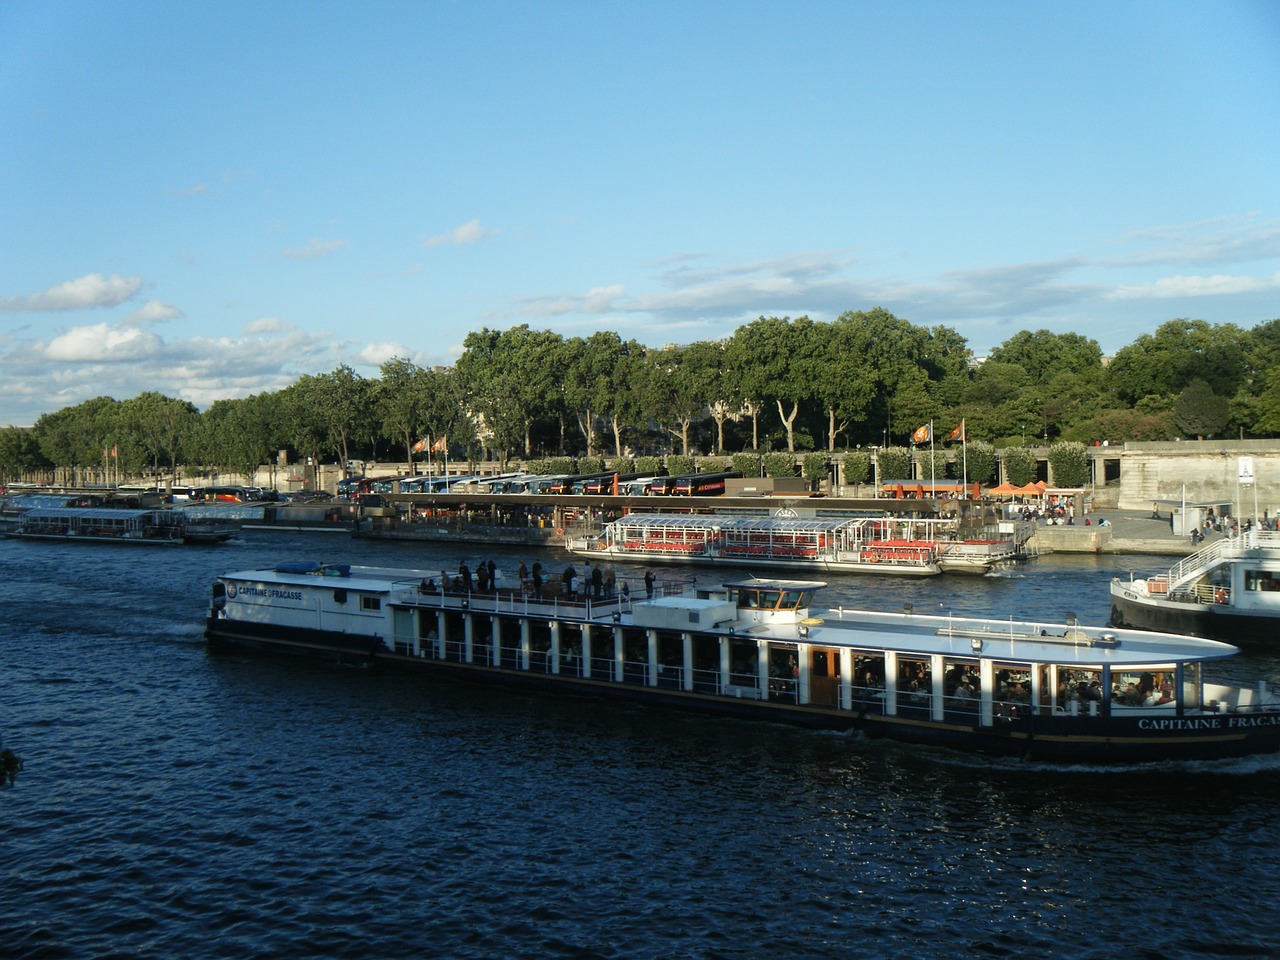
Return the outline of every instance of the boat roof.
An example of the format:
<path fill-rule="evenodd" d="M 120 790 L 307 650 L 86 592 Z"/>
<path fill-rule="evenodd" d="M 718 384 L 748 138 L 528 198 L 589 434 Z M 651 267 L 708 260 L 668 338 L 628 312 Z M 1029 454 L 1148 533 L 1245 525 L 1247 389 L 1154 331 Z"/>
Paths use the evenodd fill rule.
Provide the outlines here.
<path fill-rule="evenodd" d="M 106 520 L 135 519 L 160 514 L 167 514 L 166 510 L 155 510 L 97 507 L 93 508 L 73 507 L 35 507 L 22 514 L 20 520 L 45 519 L 87 519 Z"/>
<path fill-rule="evenodd" d="M 827 582 L 819 581 L 761 578 L 752 577 L 725 583 L 722 585 L 728 589 L 787 590 L 815 590 L 827 586 Z"/>
<path fill-rule="evenodd" d="M 813 609 L 811 616 L 797 623 L 748 624 L 740 620 L 719 625 L 708 632 L 785 642 L 802 640 L 815 646 L 846 647 L 873 653 L 880 649 L 908 657 L 938 655 L 965 660 L 988 659 L 1000 664 L 1053 663 L 1088 669 L 1132 670 L 1169 663 L 1221 659 L 1238 653 L 1237 647 L 1222 642 L 1179 635 L 1048 621 L 1023 621 L 840 609 Z M 392 593 L 439 574 L 420 569 L 364 566 L 303 561 L 283 563 L 276 567 L 223 574 L 225 579 Z M 728 588 L 813 590 L 826 584 L 816 581 L 746 578 L 724 584 Z M 712 598 L 684 595 L 662 598 L 660 606 L 695 609 Z M 656 601 L 635 601 L 636 608 Z M 623 612 L 624 623 L 632 614 Z"/>
<path fill-rule="evenodd" d="M 712 515 L 639 514 L 634 513 L 610 522 L 618 526 L 661 528 L 670 527 L 693 527 L 703 529 L 742 530 L 766 530 L 774 532 L 828 532 L 836 530 L 855 522 L 855 517 L 806 519 Z"/>

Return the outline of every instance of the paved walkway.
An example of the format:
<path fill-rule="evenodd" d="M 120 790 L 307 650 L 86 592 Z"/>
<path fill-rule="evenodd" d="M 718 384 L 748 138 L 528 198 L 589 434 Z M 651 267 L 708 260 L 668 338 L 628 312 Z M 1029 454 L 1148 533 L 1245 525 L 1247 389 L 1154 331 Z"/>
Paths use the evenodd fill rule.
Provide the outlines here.
<path fill-rule="evenodd" d="M 1174 536 L 1169 513 L 1162 510 L 1159 520 L 1152 517 L 1151 511 L 1110 509 L 1101 509 L 1090 514 L 1091 525 L 1086 526 L 1079 521 L 1070 526 L 1040 524 L 1031 544 L 1042 552 L 1123 553 L 1145 553 L 1181 556 L 1196 551 L 1188 536 Z M 1108 520 L 1108 525 L 1100 526 L 1100 520 Z"/>

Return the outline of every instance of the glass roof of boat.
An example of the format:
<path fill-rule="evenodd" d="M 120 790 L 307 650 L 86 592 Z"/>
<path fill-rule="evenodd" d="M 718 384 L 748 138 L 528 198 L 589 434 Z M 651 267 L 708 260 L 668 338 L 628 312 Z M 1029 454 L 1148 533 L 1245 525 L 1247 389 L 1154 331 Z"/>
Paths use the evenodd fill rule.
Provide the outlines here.
<path fill-rule="evenodd" d="M 858 521 L 848 518 L 792 519 L 782 518 L 723 516 L 692 516 L 661 514 L 631 514 L 612 523 L 633 527 L 666 528 L 676 527 L 706 529 L 718 528 L 724 530 L 755 530 L 785 533 L 794 532 L 828 532 L 838 530 Z"/>
<path fill-rule="evenodd" d="M 20 515 L 19 520 L 38 519 L 58 519 L 71 518 L 105 520 L 131 519 L 166 512 L 162 510 L 148 510 L 104 508 L 50 507 L 31 509 Z"/>

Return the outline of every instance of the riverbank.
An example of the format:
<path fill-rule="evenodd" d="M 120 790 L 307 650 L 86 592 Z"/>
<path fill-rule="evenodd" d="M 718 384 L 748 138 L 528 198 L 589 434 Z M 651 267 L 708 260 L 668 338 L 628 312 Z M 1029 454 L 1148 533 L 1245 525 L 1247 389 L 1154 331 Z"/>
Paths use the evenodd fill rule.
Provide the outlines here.
<path fill-rule="evenodd" d="M 1078 522 L 1072 525 L 1050 525 L 1040 522 L 1029 544 L 1037 553 L 1154 554 L 1185 556 L 1197 550 L 1188 537 L 1174 534 L 1170 515 L 1166 510 L 1157 518 L 1148 510 L 1101 509 L 1090 513 L 1088 525 Z M 1211 533 L 1210 538 L 1221 536 Z"/>

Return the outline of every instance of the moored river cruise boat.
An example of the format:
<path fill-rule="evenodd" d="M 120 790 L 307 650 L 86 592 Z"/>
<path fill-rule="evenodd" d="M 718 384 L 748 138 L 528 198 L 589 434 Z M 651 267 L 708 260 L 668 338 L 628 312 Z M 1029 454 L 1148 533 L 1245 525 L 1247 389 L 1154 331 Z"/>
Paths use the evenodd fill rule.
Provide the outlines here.
<path fill-rule="evenodd" d="M 945 521 L 886 517 L 864 518 L 794 518 L 632 513 L 609 523 L 596 535 L 566 539 L 565 548 L 572 553 L 634 562 L 707 563 L 758 567 L 762 565 L 803 570 L 930 576 L 946 571 L 985 573 L 997 565 L 1021 558 L 1024 546 L 1014 535 L 964 539 L 947 533 Z"/>
<path fill-rule="evenodd" d="M 6 536 L 17 539 L 86 543 L 118 543 L 134 545 L 174 545 L 223 542 L 236 536 L 240 530 L 240 523 L 206 518 L 188 518 L 182 510 L 164 509 L 143 510 L 108 507 L 36 507 L 19 514 L 5 531 Z"/>
<path fill-rule="evenodd" d="M 1146 578 L 1114 579 L 1110 585 L 1113 625 L 1174 632 L 1246 645 L 1274 645 L 1280 632 L 1280 532 L 1256 528 L 1211 542 L 1164 573 Z"/>
<path fill-rule="evenodd" d="M 1280 750 L 1280 700 L 1265 687 L 1241 688 L 1211 684 L 1203 674 L 1206 664 L 1236 654 L 1236 648 L 1214 641 L 1117 629 L 839 609 L 816 612 L 810 606 L 823 582 L 743 578 L 715 590 L 668 586 L 646 599 L 537 600 L 522 590 L 474 592 L 439 585 L 423 571 L 300 562 L 221 575 L 214 583 L 205 633 L 211 648 L 252 648 L 413 671 L 448 680 L 471 680 L 585 696 L 625 698 L 694 711 L 859 732 L 865 735 L 1046 761 L 1121 762 L 1215 759 Z"/>

